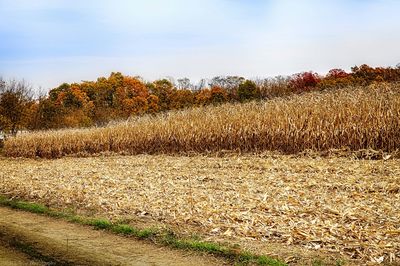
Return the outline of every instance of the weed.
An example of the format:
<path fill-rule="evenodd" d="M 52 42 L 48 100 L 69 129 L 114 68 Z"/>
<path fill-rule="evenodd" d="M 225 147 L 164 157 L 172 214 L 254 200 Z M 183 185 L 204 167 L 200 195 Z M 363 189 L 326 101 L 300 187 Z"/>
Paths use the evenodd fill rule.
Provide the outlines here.
<path fill-rule="evenodd" d="M 113 226 L 111 230 L 115 233 L 119 234 L 128 235 L 137 235 L 139 231 L 130 226 L 125 224 L 118 224 L 114 226 Z"/>
<path fill-rule="evenodd" d="M 92 226 L 97 229 L 103 229 L 103 230 L 107 229 L 111 229 L 113 225 L 112 224 L 110 221 L 103 219 L 92 219 L 87 222 L 87 224 Z"/>
<path fill-rule="evenodd" d="M 14 201 L 16 202 L 11 202 L 10 206 L 16 209 L 18 209 L 31 212 L 34 213 L 43 214 L 48 212 L 49 210 L 47 207 L 41 204 L 32 203 L 28 202 L 18 201 Z"/>
<path fill-rule="evenodd" d="M 137 234 L 137 237 L 143 239 L 149 238 L 155 235 L 156 234 L 156 230 L 155 230 L 151 228 L 149 229 L 140 230 Z"/>

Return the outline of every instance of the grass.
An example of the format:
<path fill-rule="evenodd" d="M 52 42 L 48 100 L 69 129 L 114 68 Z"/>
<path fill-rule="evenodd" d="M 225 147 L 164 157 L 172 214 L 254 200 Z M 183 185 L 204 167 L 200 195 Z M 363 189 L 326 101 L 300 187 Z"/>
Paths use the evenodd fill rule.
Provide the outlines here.
<path fill-rule="evenodd" d="M 33 213 L 42 214 L 48 214 L 50 213 L 50 209 L 45 206 L 41 204 L 26 202 L 25 201 L 13 200 L 8 199 L 5 197 L 0 195 L 0 205 L 7 206 L 12 208 L 21 210 Z"/>
<path fill-rule="evenodd" d="M 90 219 L 92 220 L 88 220 L 86 224 L 92 226 L 96 229 L 100 229 L 109 230 L 111 229 L 113 225 L 110 221 L 103 219 Z"/>
<path fill-rule="evenodd" d="M 171 245 L 176 248 L 183 249 L 193 250 L 198 251 L 205 252 L 222 256 L 234 260 L 237 264 L 242 265 L 246 265 L 250 263 L 256 263 L 259 265 L 271 265 L 275 266 L 286 265 L 279 261 L 266 256 L 255 255 L 249 252 L 243 251 L 239 251 L 232 248 L 228 248 L 215 243 L 205 242 L 194 240 L 182 240 L 167 236 L 164 241 L 169 245 Z"/>
<path fill-rule="evenodd" d="M 400 86 L 396 84 L 387 84 L 384 83 L 363 88 L 351 88 L 327 92 L 317 92 L 298 95 L 285 99 L 276 99 L 268 101 L 239 104 L 228 104 L 191 109 L 150 116 L 135 118 L 127 122 L 112 124 L 104 128 L 74 129 L 34 132 L 7 139 L 4 146 L 4 155 L 11 157 L 33 157 L 56 158 L 72 154 L 88 155 L 101 153 L 148 154 L 201 153 L 218 152 L 225 150 L 240 152 L 249 152 L 278 151 L 289 154 L 301 152 L 306 150 L 325 151 L 332 149 L 346 149 L 352 151 L 368 149 L 390 152 L 398 150 L 400 146 Z"/>
<path fill-rule="evenodd" d="M 276 266 L 282 266 L 287 265 L 278 260 L 265 256 L 257 255 L 231 247 L 216 243 L 202 241 L 197 239 L 190 239 L 180 238 L 174 233 L 170 231 L 160 230 L 154 228 L 138 229 L 127 224 L 113 223 L 108 220 L 104 219 L 84 217 L 51 209 L 43 205 L 14 199 L 9 199 L 0 195 L 0 205 L 5 206 L 24 211 L 55 217 L 83 225 L 90 226 L 98 230 L 105 230 L 116 234 L 150 240 L 155 243 L 160 243 L 164 245 L 178 249 L 188 250 L 207 253 L 218 256 L 233 261 L 238 265 L 245 265 L 252 264 Z"/>

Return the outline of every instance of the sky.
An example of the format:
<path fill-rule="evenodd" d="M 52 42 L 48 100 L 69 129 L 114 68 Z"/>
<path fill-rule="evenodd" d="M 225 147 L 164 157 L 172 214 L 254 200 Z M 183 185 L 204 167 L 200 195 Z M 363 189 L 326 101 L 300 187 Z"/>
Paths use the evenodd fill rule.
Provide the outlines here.
<path fill-rule="evenodd" d="M 291 74 L 311 70 L 323 74 L 334 67 L 349 70 L 352 66 L 366 63 L 372 66 L 394 66 L 400 62 L 400 1 L 395 0 L 203 0 L 30 0 L 0 0 L 0 76 L 4 79 L 24 79 L 35 87 L 47 90 L 66 82 L 70 83 L 96 79 L 101 76 L 108 76 L 112 71 L 134 76 L 138 75 L 148 80 L 170 77 L 178 78 L 187 77 L 194 82 L 202 78 L 211 78 L 218 75 L 239 75 L 249 78 L 268 77 Z"/>

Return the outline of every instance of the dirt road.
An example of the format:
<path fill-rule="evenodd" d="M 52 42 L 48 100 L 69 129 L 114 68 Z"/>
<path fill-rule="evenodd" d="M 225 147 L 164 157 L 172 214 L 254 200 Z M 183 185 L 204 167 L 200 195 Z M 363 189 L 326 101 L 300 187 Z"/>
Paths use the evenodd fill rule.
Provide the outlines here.
<path fill-rule="evenodd" d="M 0 240 L 23 249 L 29 253 L 48 262 L 52 265 L 62 264 L 87 265 L 220 265 L 224 262 L 217 259 L 190 253 L 160 247 L 147 243 L 133 239 L 116 236 L 102 231 L 98 231 L 82 226 L 65 222 L 60 220 L 24 212 L 17 211 L 6 208 L 0 207 Z M 39 264 L 24 263 L 30 260 L 17 252 L 11 253 L 3 247 L 3 251 L 0 247 L 0 265 L 37 265 Z"/>
<path fill-rule="evenodd" d="M 7 243 L 0 241 L 0 266 L 27 266 L 25 265 L 34 266 L 40 266 L 45 265 L 45 262 L 43 262 L 30 258 L 29 256 L 10 247 Z"/>

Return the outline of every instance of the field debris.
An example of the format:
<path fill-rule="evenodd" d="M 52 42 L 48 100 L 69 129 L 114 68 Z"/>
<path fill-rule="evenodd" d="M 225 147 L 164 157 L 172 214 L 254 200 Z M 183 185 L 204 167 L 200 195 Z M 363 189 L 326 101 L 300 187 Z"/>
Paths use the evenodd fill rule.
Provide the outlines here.
<path fill-rule="evenodd" d="M 113 219 L 140 216 L 172 226 L 196 228 L 211 239 L 253 240 L 281 243 L 289 246 L 299 246 L 307 249 L 339 253 L 347 257 L 373 264 L 400 262 L 400 159 L 376 160 L 357 160 L 346 158 L 323 158 L 295 157 L 280 155 L 263 157 L 254 155 L 215 157 L 197 156 L 185 157 L 158 155 L 139 155 L 84 158 L 65 158 L 54 160 L 0 159 L 0 194 L 37 201 L 58 207 L 76 207 L 81 210 L 95 212 Z"/>

